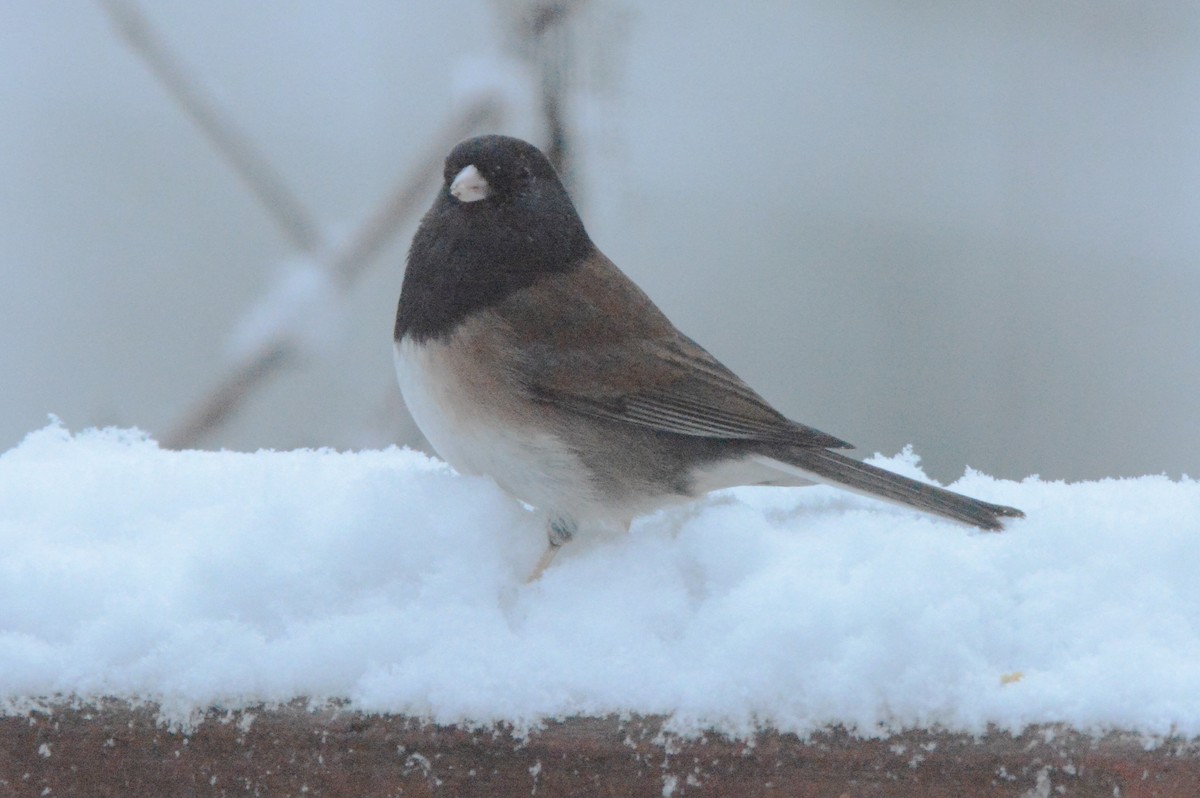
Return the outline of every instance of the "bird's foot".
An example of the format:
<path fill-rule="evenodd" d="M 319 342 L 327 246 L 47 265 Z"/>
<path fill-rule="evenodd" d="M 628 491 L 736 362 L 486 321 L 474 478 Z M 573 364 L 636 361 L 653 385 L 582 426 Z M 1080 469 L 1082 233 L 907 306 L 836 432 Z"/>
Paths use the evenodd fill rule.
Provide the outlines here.
<path fill-rule="evenodd" d="M 548 546 L 529 577 L 525 580 L 527 584 L 537 581 L 549 566 L 560 548 L 574 537 L 578 529 L 578 524 L 571 518 L 557 517 L 550 520 L 548 527 Z"/>

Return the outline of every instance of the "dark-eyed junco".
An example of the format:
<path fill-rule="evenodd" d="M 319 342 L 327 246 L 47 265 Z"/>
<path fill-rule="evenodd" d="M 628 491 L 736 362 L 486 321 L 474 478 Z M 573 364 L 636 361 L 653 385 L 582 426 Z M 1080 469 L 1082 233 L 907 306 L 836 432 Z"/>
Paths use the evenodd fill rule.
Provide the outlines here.
<path fill-rule="evenodd" d="M 394 330 L 397 376 L 409 410 L 436 452 L 460 472 L 489 475 L 511 495 L 547 513 L 550 547 L 535 571 L 535 577 L 581 525 L 629 523 L 634 517 L 723 488 L 741 485 L 791 486 L 826 483 L 990 530 L 1001 529 L 1004 518 L 1022 517 L 1020 510 L 981 501 L 909 479 L 832 451 L 852 446 L 835 437 L 787 419 L 699 345 L 676 329 L 651 300 L 594 246 L 552 165 L 536 147 L 518 139 L 491 134 L 461 142 L 445 160 L 444 184 L 412 240 Z"/>

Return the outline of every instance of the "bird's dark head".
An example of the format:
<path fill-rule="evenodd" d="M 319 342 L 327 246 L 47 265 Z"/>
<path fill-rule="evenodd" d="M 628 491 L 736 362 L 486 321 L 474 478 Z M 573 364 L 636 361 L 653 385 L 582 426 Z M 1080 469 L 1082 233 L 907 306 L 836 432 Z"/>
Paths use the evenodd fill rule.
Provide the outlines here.
<path fill-rule="evenodd" d="M 595 251 L 572 202 L 549 160 L 534 146 L 519 139 L 498 135 L 487 135 L 466 140 L 455 147 L 444 162 L 443 185 L 412 241 L 395 326 L 396 340 L 407 334 L 422 340 L 447 334 L 473 312 L 495 305 L 547 275 L 569 272 Z"/>
<path fill-rule="evenodd" d="M 552 164 L 539 149 L 523 140 L 501 135 L 488 135 L 469 139 L 456 146 L 446 159 L 444 171 L 444 191 L 464 205 L 482 202 L 503 205 L 537 198 L 542 201 L 560 201 L 570 205 L 570 201 Z"/>

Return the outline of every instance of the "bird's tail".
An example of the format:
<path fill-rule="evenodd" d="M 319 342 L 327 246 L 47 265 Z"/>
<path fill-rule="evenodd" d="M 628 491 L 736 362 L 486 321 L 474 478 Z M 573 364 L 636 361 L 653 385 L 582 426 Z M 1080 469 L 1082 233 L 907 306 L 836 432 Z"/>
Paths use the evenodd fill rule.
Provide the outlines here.
<path fill-rule="evenodd" d="M 902 476 L 823 448 L 790 446 L 780 448 L 762 456 L 771 467 L 783 470 L 803 479 L 830 484 L 878 499 L 886 500 L 984 529 L 997 531 L 1003 529 L 1004 519 L 1024 517 L 1024 513 L 1016 508 L 989 503 Z"/>

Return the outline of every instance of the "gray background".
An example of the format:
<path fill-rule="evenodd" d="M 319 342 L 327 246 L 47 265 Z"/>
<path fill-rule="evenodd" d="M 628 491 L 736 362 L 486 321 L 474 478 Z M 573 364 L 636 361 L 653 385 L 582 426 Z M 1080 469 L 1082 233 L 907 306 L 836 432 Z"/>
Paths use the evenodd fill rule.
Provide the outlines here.
<path fill-rule="evenodd" d="M 932 475 L 952 480 L 967 464 L 998 476 L 1076 479 L 1200 471 L 1198 304 L 1200 297 L 1200 7 L 1190 3 L 1090 3 L 710 2 L 618 3 L 594 2 L 576 19 L 571 116 L 580 153 L 579 203 L 594 240 L 686 330 L 789 415 L 856 443 L 867 453 L 914 444 Z M 165 435 L 226 370 L 230 332 L 294 254 L 257 203 L 118 36 L 96 3 L 0 3 L 0 450 L 58 413 L 70 427 L 118 423 Z M 507 53 L 506 3 L 321 3 L 170 0 L 144 8 L 173 50 L 267 154 L 333 236 L 353 228 L 401 177 L 455 105 L 455 74 L 474 58 Z M 206 446 L 242 449 L 320 446 L 355 448 L 421 441 L 402 411 L 392 371 L 389 333 L 413 221 L 349 294 L 339 337 L 251 400 Z M 537 138 L 537 119 L 516 114 L 505 130 Z"/>

